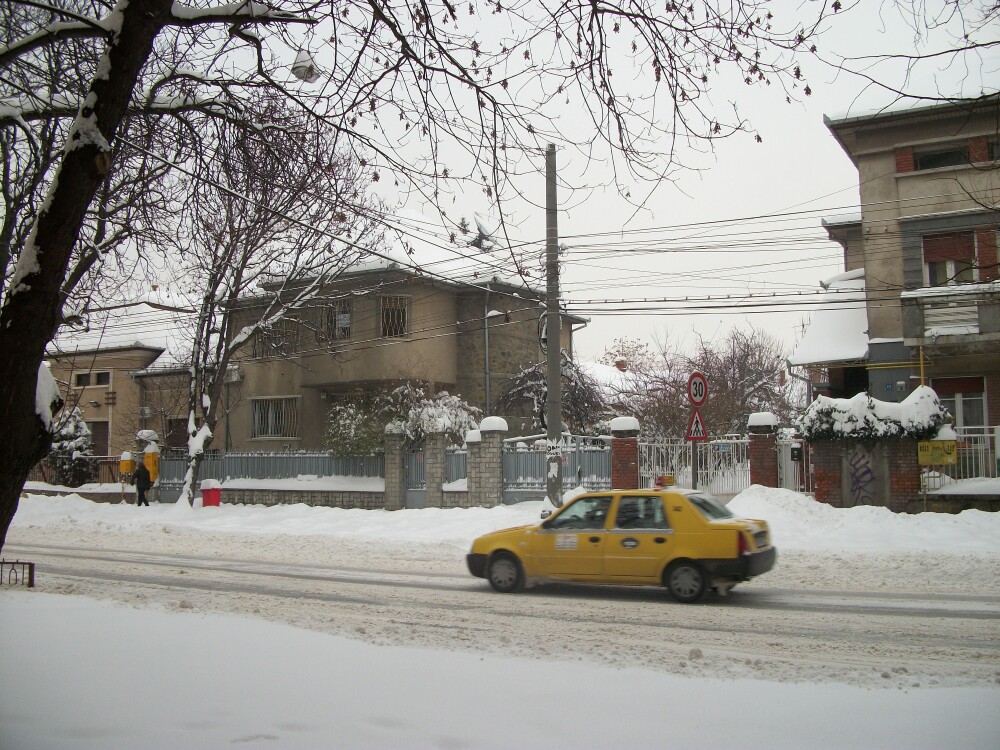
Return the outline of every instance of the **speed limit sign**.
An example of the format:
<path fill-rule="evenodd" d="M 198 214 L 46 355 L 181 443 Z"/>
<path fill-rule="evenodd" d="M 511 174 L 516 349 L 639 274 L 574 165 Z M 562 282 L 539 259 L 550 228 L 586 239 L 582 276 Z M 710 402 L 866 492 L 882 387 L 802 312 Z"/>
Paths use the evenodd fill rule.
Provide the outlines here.
<path fill-rule="evenodd" d="M 689 400 L 694 407 L 701 407 L 707 401 L 708 389 L 707 378 L 700 372 L 694 370 L 689 377 L 687 387 L 688 396 Z"/>

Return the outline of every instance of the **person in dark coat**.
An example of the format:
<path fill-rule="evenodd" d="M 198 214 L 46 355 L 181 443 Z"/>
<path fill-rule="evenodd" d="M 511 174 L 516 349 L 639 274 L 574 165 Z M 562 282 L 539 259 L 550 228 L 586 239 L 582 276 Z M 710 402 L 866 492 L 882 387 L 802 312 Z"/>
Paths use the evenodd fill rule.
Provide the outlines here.
<path fill-rule="evenodd" d="M 139 463 L 133 475 L 133 482 L 136 488 L 137 494 L 137 507 L 143 505 L 150 506 L 146 494 L 151 486 L 151 479 L 149 471 L 143 463 Z"/>

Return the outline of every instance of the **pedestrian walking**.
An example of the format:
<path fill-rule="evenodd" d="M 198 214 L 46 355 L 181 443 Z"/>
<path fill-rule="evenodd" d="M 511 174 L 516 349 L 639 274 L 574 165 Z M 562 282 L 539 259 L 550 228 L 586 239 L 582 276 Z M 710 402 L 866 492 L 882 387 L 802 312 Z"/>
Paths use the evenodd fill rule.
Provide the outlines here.
<path fill-rule="evenodd" d="M 149 503 L 146 494 L 151 486 L 151 479 L 149 471 L 143 463 L 139 463 L 133 475 L 133 482 L 136 488 L 137 496 L 136 507 L 144 505 L 149 506 Z"/>

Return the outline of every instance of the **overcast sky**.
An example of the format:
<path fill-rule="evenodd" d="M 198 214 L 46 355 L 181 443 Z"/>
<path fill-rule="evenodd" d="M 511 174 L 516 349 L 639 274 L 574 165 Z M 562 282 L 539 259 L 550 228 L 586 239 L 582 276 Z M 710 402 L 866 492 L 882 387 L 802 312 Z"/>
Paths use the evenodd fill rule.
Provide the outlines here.
<path fill-rule="evenodd" d="M 861 79 L 816 62 L 802 65 L 813 94 L 788 104 L 780 87 L 727 86 L 721 77 L 710 93 L 713 105 L 723 111 L 734 101 L 764 141 L 743 134 L 716 143 L 712 153 L 681 152 L 681 159 L 690 170 L 678 173 L 676 181 L 660 184 L 638 212 L 613 189 L 582 188 L 612 181 L 607 162 L 588 160 L 569 148 L 559 151 L 559 234 L 567 249 L 563 258 L 562 297 L 569 309 L 591 320 L 575 337 L 577 356 L 596 360 L 617 338 L 625 336 L 689 347 L 699 335 L 713 340 L 736 326 L 754 326 L 781 339 L 790 352 L 818 299 L 819 282 L 843 270 L 841 248 L 827 239 L 821 220 L 859 211 L 857 171 L 824 124 L 824 115 L 834 118 L 871 111 L 892 101 L 888 93 L 865 85 Z M 832 18 L 817 40 L 820 54 L 828 59 L 920 49 L 914 30 L 890 0 L 863 0 L 863 7 L 853 6 Z M 988 57 L 970 60 L 966 66 L 928 66 L 909 78 L 908 88 L 925 95 L 977 94 L 1000 84 L 1000 55 L 991 49 Z M 545 247 L 544 173 L 520 178 L 517 184 L 528 199 L 505 202 L 503 209 L 512 222 L 512 239 L 526 243 L 540 262 Z M 152 310 L 133 309 L 125 321 L 113 322 L 90 337 L 92 345 L 119 345 L 138 340 L 162 346 L 165 331 L 177 329 Z M 419 228 L 421 239 L 457 255 L 430 209 L 411 202 L 404 207 L 407 217 L 423 211 L 429 223 L 409 223 L 409 232 Z M 447 207 L 451 217 L 495 212 L 486 198 L 473 189 Z M 150 296 L 171 304 L 183 304 L 175 283 L 165 276 L 151 281 L 158 287 Z M 815 5 L 797 0 L 775 0 L 776 18 L 801 17 L 796 9 Z M 868 71 L 879 78 L 903 86 L 903 70 L 880 67 Z M 941 32 L 927 46 L 935 50 L 948 47 Z M 569 110 L 559 126 L 580 127 Z M 733 306 L 705 301 L 708 296 L 732 298 Z M 649 186 L 635 185 L 633 197 L 649 191 Z M 533 285 L 544 289 L 544 278 L 537 274 Z M 765 312 L 776 302 L 783 312 Z M 421 264 L 426 254 L 416 253 L 413 260 Z M 930 0 L 928 7 L 943 4 L 944 0 Z"/>

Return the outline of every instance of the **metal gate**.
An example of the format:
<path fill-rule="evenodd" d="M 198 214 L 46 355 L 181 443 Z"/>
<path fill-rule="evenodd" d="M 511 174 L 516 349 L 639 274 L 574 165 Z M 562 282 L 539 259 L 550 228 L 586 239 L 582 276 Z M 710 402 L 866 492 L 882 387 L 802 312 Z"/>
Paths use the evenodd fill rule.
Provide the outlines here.
<path fill-rule="evenodd" d="M 802 493 L 811 493 L 813 489 L 812 474 L 812 468 L 807 445 L 804 440 L 788 437 L 779 437 L 776 444 L 779 487 Z"/>
<path fill-rule="evenodd" d="M 698 448 L 698 464 L 697 487 L 725 498 L 734 496 L 748 487 L 750 483 L 749 452 L 749 440 L 739 435 L 726 435 L 701 443 Z M 639 443 L 639 470 L 640 486 L 653 488 L 659 475 L 672 475 L 676 485 L 682 487 L 692 487 L 693 443 L 678 439 Z"/>

